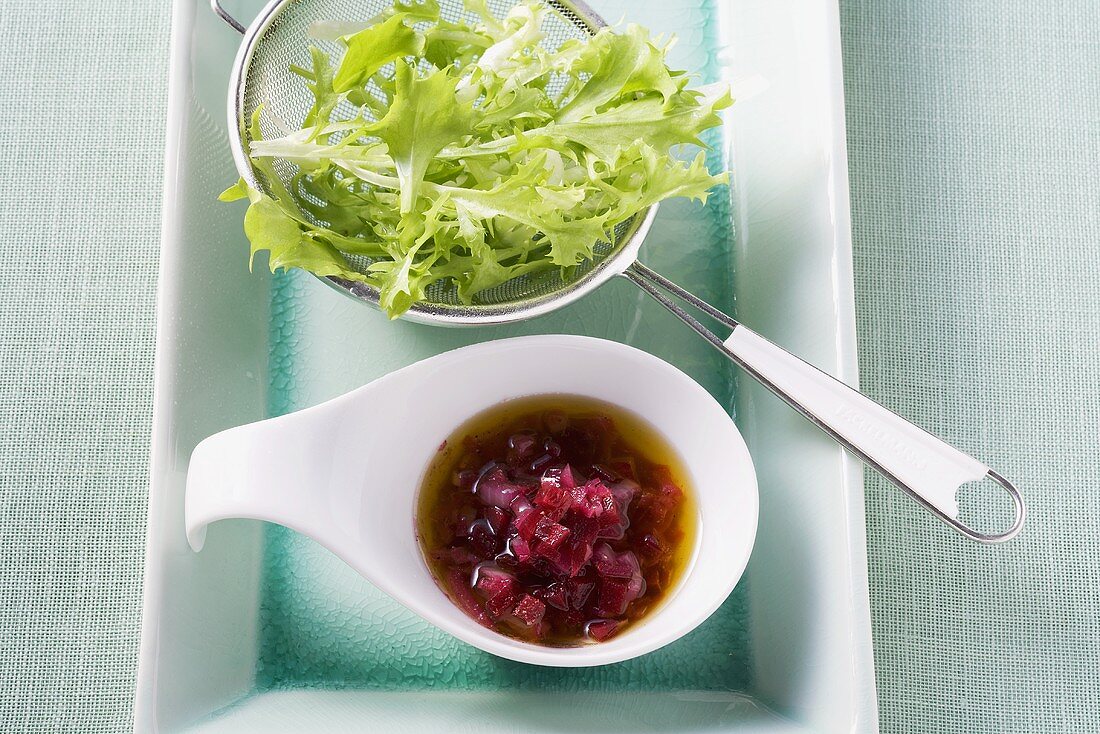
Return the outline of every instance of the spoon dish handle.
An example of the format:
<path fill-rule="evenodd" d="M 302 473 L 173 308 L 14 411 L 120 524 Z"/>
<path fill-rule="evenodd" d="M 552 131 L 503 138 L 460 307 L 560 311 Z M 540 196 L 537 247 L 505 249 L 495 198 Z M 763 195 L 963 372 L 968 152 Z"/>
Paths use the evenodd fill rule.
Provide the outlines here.
<path fill-rule="evenodd" d="M 315 538 L 332 538 L 334 530 L 315 488 L 319 486 L 317 469 L 325 464 L 323 457 L 330 451 L 328 416 L 315 409 L 225 430 L 204 440 L 195 448 L 189 463 L 185 501 L 186 532 L 189 544 L 197 552 L 204 545 L 207 525 L 219 520 L 239 518 L 263 520 L 283 525 Z"/>
<path fill-rule="evenodd" d="M 623 274 L 710 342 L 716 348 L 823 431 L 963 535 L 978 542 L 993 543 L 1009 540 L 1021 530 L 1027 510 L 1017 488 L 994 470 L 906 420 L 856 390 L 788 352 L 639 263 L 635 263 Z M 963 484 L 987 478 L 999 483 L 1013 500 L 1015 516 L 1010 528 L 998 533 L 982 533 L 960 520 L 956 492 Z M 724 340 L 670 299 L 669 292 L 733 330 Z"/>

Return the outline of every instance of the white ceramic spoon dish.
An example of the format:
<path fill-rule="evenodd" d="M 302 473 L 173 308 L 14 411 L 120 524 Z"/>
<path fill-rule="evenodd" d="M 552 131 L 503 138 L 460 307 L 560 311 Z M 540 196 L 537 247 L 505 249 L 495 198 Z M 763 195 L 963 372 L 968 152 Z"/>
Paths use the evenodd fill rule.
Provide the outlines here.
<path fill-rule="evenodd" d="M 336 554 L 380 589 L 435 626 L 482 650 L 517 661 L 552 666 L 592 666 L 622 661 L 654 650 L 687 634 L 718 608 L 741 578 L 754 543 L 758 510 L 756 477 L 748 450 L 729 415 L 702 387 L 678 369 L 645 352 L 615 342 L 576 336 L 535 336 L 478 344 L 435 356 L 388 375 L 350 393 L 306 410 L 217 433 L 197 446 L 190 461 L 185 507 L 188 540 L 196 551 L 202 548 L 207 523 L 230 518 L 249 518 L 279 523 L 309 536 Z M 595 398 L 630 410 L 655 427 L 682 458 L 700 517 L 694 554 L 678 586 L 658 609 L 607 642 L 571 648 L 553 648 L 514 640 L 479 625 L 451 601 L 435 583 L 425 563 L 415 533 L 414 518 L 417 495 L 424 473 L 441 442 L 470 417 L 504 400 L 536 394 L 571 394 Z"/>

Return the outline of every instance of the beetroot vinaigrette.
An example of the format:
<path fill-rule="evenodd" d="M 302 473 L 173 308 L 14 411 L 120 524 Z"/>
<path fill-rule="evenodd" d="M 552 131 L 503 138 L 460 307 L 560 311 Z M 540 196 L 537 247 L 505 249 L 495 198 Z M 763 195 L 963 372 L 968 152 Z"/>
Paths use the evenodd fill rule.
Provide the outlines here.
<path fill-rule="evenodd" d="M 551 646 L 571 646 L 608 640 L 653 611 L 676 585 L 693 552 L 697 520 L 685 469 L 674 451 L 655 429 L 630 412 L 593 399 L 560 394 L 510 400 L 480 413 L 461 427 L 442 445 L 426 473 L 418 498 L 417 531 L 422 551 L 435 580 L 453 602 L 481 624 L 513 638 Z"/>

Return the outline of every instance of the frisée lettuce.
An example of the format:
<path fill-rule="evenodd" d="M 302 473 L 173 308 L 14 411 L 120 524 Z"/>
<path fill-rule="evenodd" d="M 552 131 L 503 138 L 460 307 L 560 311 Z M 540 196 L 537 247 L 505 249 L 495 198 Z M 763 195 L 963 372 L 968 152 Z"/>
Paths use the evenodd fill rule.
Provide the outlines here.
<path fill-rule="evenodd" d="M 635 24 L 618 31 L 605 28 L 586 40 L 568 40 L 554 51 L 540 46 L 551 10 L 537 0 L 520 1 L 502 20 L 491 15 L 483 0 L 464 0 L 472 20 L 454 21 L 442 18 L 435 0 L 398 2 L 373 24 L 358 27 L 336 22 L 319 23 L 314 33 L 338 37 L 345 49 L 338 61 L 312 47 L 310 68 L 293 67 L 314 99 L 300 130 L 265 140 L 254 117 L 250 157 L 269 190 L 263 194 L 240 181 L 222 194 L 222 200 L 249 199 L 244 226 L 253 254 L 267 250 L 270 269 L 301 268 L 316 274 L 366 282 L 378 289 L 381 307 L 394 318 L 425 297 L 426 288 L 438 281 L 453 281 L 461 301 L 475 303 L 479 293 L 521 275 L 547 268 L 569 268 L 593 257 L 595 243 L 613 237 L 613 226 L 670 196 L 705 200 L 711 187 L 726 182 L 726 175 L 711 175 L 700 152 L 690 161 L 675 154 L 682 145 L 701 145 L 699 133 L 721 123 L 716 112 L 733 102 L 726 88 L 691 89 L 686 73 L 670 70 L 666 62 L 667 48 Z M 286 184 L 275 174 L 274 160 L 293 162 L 296 173 Z"/>

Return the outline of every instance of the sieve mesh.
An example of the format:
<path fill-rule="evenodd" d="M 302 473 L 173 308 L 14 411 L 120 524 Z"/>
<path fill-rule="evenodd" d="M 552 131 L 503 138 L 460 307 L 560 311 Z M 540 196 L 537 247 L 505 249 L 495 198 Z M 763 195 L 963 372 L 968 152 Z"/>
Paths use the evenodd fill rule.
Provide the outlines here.
<path fill-rule="evenodd" d="M 336 59 L 344 52 L 340 42 L 317 39 L 309 31 L 317 21 L 337 21 L 351 24 L 371 22 L 392 4 L 387 0 L 287 0 L 274 6 L 256 35 L 246 41 L 246 49 L 238 59 L 235 124 L 239 131 L 237 162 L 246 161 L 251 139 L 248 128 L 257 109 L 259 129 L 264 138 L 280 137 L 300 128 L 314 100 L 300 77 L 291 71 L 292 66 L 310 68 L 309 46 L 317 47 Z M 473 306 L 461 303 L 454 283 L 439 281 L 427 289 L 426 302 L 414 306 L 406 316 L 414 320 L 457 323 L 477 323 L 514 320 L 545 312 L 581 296 L 623 268 L 633 239 L 641 234 L 650 218 L 645 212 L 615 226 L 611 240 L 597 243 L 594 258 L 566 271 L 554 268 L 523 275 L 476 295 Z M 546 0 L 551 12 L 546 15 L 542 45 L 554 51 L 566 40 L 587 38 L 605 23 L 584 5 L 563 0 Z M 272 163 L 280 181 L 265 181 L 260 173 L 248 166 L 258 188 L 269 193 L 280 186 L 290 189 L 298 167 L 283 159 Z M 331 283 L 357 297 L 377 303 L 378 291 L 364 283 L 329 277 Z M 461 0 L 442 0 L 441 16 L 451 21 L 467 16 Z M 516 2 L 509 0 L 488 0 L 487 6 L 496 17 L 503 17 Z M 333 119 L 350 119 L 365 112 L 347 102 L 334 112 Z M 370 262 L 367 257 L 348 258 L 356 269 L 363 273 Z"/>

